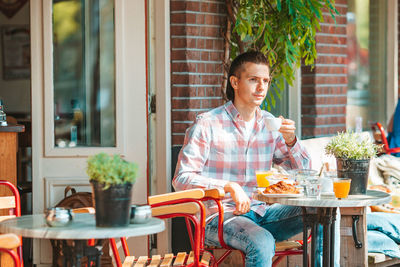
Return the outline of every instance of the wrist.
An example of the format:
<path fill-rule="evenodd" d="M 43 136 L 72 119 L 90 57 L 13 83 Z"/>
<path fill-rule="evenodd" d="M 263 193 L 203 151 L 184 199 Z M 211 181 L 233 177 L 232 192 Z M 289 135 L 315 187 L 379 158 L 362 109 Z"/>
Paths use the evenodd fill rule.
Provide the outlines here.
<path fill-rule="evenodd" d="M 296 135 L 291 142 L 290 140 L 289 142 L 285 140 L 285 144 L 289 147 L 292 147 L 296 144 L 297 140 Z"/>

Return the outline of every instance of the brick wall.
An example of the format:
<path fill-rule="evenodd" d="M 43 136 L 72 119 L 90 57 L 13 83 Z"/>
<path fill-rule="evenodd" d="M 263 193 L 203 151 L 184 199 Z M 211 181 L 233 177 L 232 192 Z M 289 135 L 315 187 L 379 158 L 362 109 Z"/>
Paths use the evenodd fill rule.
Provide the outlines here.
<path fill-rule="evenodd" d="M 347 4 L 347 0 L 337 0 L 335 6 L 340 14 L 336 16 L 336 24 L 328 12 L 324 12 L 324 21 L 321 25 L 321 30 L 317 33 L 316 40 L 316 48 L 318 55 L 314 68 L 302 66 L 301 85 L 302 83 L 301 99 L 302 103 L 301 107 L 302 117 L 302 137 L 303 139 L 334 134 L 338 131 L 343 131 L 346 129 L 347 77 L 347 67 L 346 63 L 347 51 L 346 22 Z"/>
<path fill-rule="evenodd" d="M 201 113 L 218 106 L 223 103 L 221 91 L 220 90 L 222 82 L 223 70 L 222 61 L 224 53 L 223 49 L 224 43 L 221 32 L 224 28 L 226 23 L 225 10 L 225 5 L 223 0 L 170 0 L 171 42 L 171 99 L 172 111 L 172 144 L 175 148 L 183 143 L 185 131 L 194 120 L 197 114 Z"/>

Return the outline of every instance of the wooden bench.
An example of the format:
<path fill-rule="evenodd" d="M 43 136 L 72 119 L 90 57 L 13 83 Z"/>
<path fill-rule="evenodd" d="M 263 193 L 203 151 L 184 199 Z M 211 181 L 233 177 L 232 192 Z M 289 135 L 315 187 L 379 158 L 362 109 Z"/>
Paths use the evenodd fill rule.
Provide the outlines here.
<path fill-rule="evenodd" d="M 128 256 L 126 257 L 122 267 L 162 267 L 181 266 L 185 266 L 191 264 L 194 260 L 194 255 L 192 250 L 188 255 L 186 252 L 180 252 L 175 256 L 172 254 L 166 254 L 163 258 L 159 255 L 153 255 L 150 259 L 146 256 L 140 256 L 138 259 L 133 256 Z M 205 252 L 202 256 L 201 263 L 209 267 L 211 257 L 210 253 Z"/>

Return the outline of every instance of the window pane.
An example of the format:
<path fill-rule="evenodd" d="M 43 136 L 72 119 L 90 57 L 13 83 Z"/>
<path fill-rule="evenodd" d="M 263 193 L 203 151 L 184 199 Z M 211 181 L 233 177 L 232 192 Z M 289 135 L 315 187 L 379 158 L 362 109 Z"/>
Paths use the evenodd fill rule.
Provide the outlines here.
<path fill-rule="evenodd" d="M 362 117 L 363 125 L 363 130 L 369 130 L 370 123 L 378 121 L 385 122 L 386 118 L 385 110 L 386 104 L 386 7 L 386 1 L 348 0 L 348 7 L 347 21 L 348 73 L 347 118 L 346 116 L 347 129 L 354 130 L 355 126 L 356 117 Z"/>
<path fill-rule="evenodd" d="M 54 84 L 54 115 L 55 143 L 56 147 L 114 147 L 116 143 L 115 116 L 115 68 L 114 45 L 114 0 L 53 0 L 53 40 Z"/>

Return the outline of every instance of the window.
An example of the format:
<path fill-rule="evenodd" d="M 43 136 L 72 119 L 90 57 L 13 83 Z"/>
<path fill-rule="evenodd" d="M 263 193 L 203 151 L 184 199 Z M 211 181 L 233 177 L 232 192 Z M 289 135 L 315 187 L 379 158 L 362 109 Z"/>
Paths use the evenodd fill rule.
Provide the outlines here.
<path fill-rule="evenodd" d="M 347 97 L 346 124 L 347 129 L 354 130 L 357 116 L 362 118 L 362 126 L 364 130 L 368 130 L 371 123 L 377 121 L 386 122 L 386 103 L 387 85 L 386 81 L 387 61 L 387 1 L 348 0 L 347 27 L 348 88 Z"/>
<path fill-rule="evenodd" d="M 70 147 L 114 147 L 116 143 L 115 78 L 115 57 L 114 0 L 53 0 L 53 56 L 54 110 L 54 138 L 55 146 L 59 148 Z"/>

